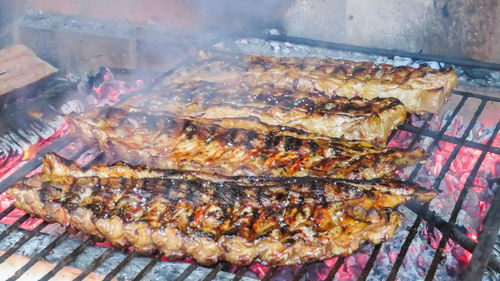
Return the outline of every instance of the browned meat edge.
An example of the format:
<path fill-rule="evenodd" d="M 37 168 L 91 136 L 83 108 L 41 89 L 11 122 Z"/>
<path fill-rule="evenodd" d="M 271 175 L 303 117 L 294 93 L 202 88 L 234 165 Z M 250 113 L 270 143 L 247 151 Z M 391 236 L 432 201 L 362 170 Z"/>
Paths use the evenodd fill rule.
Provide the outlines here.
<path fill-rule="evenodd" d="M 351 98 L 357 96 L 367 99 L 392 97 L 400 100 L 411 113 L 429 112 L 438 113 L 451 94 L 453 89 L 457 82 L 457 76 L 452 68 L 437 70 L 427 67 L 414 68 L 406 66 L 393 66 L 385 64 L 374 64 L 370 62 L 355 62 L 347 60 L 336 60 L 328 58 L 318 58 L 308 57 L 304 58 L 288 57 L 283 58 L 233 54 L 218 54 L 202 52 L 201 58 L 205 58 L 179 69 L 164 79 L 163 86 L 170 87 L 187 82 L 202 81 L 230 85 L 243 85 L 250 88 L 267 85 L 291 91 L 301 91 L 311 93 L 317 92 L 330 96 L 341 96 Z"/>
<path fill-rule="evenodd" d="M 411 184 L 392 180 L 381 180 L 385 183 L 354 184 L 340 180 L 327 180 L 284 182 L 269 181 L 260 186 L 242 185 L 235 182 L 214 183 L 186 173 L 171 175 L 141 167 L 133 167 L 120 163 L 109 166 L 93 166 L 81 171 L 76 165 L 61 161 L 51 154 L 44 162 L 44 174 L 21 181 L 9 189 L 9 195 L 15 197 L 17 207 L 48 220 L 74 227 L 88 234 L 108 239 L 115 245 L 121 246 L 132 245 L 142 252 L 158 249 L 170 257 L 191 256 L 201 263 L 208 264 L 223 260 L 236 264 L 247 264 L 255 260 L 275 265 L 289 265 L 353 253 L 365 241 L 379 243 L 393 235 L 400 221 L 400 216 L 391 209 L 412 198 L 430 200 L 436 194 L 422 191 Z M 83 177 L 71 177 L 68 173 Z"/>
<path fill-rule="evenodd" d="M 226 176 L 255 176 L 296 177 L 306 176 L 351 179 L 372 179 L 391 174 L 394 170 L 411 165 L 424 160 L 426 155 L 422 148 L 409 151 L 393 148 L 378 148 L 365 141 L 347 141 L 339 139 L 320 138 L 316 139 L 292 137 L 269 129 L 267 134 L 260 134 L 254 131 L 243 129 L 228 129 L 215 125 L 208 121 L 181 119 L 162 114 L 149 114 L 141 111 L 131 112 L 116 108 L 95 109 L 85 114 L 66 117 L 74 134 L 96 145 L 111 157 L 136 165 L 146 165 L 151 168 L 164 169 L 177 169 L 219 174 Z"/>

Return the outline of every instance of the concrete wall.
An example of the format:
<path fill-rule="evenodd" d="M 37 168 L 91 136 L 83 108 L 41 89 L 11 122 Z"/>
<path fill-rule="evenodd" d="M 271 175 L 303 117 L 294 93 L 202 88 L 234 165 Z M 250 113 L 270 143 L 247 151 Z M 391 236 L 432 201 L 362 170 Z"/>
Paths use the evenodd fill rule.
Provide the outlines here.
<path fill-rule="evenodd" d="M 292 3 L 284 16 L 283 23 L 288 35 L 338 42 L 361 46 L 394 49 L 455 57 L 469 58 L 500 63 L 500 5 L 498 0 L 333 0 L 329 1 L 317 0 L 297 0 Z"/>
<path fill-rule="evenodd" d="M 3 2 L 11 4 L 0 4 L 9 9 L 23 10 L 25 6 L 31 9 L 59 14 L 72 15 L 85 18 L 137 24 L 156 25 L 193 34 L 202 33 L 208 29 L 217 29 L 224 32 L 233 33 L 261 30 L 265 27 L 280 27 L 288 35 L 343 43 L 361 46 L 400 50 L 453 57 L 467 58 L 500 63 L 500 0 L 289 0 L 256 0 L 252 1 L 196 0 L 17 0 Z M 0 30 L 0 40 L 5 34 L 5 30 Z"/>

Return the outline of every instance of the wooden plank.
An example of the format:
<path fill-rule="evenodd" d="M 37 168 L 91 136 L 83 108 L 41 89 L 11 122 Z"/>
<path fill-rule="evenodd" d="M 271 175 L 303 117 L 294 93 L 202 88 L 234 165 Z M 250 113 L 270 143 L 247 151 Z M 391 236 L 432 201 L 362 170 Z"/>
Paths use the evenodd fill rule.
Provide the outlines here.
<path fill-rule="evenodd" d="M 56 68 L 41 59 L 32 51 L 24 45 L 13 45 L 0 50 L 0 96 L 33 83 L 41 79 L 53 74 L 58 71 Z"/>

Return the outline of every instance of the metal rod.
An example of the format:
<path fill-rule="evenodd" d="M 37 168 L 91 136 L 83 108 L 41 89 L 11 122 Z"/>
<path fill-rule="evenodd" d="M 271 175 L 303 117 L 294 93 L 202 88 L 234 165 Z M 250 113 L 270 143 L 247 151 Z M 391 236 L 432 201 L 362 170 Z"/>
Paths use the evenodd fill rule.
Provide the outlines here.
<path fill-rule="evenodd" d="M 413 210 L 413 211 L 418 215 L 409 231 L 409 233 L 404 242 L 389 275 L 387 279 L 389 281 L 395 280 L 395 279 L 410 246 L 412 242 L 416 235 L 419 226 L 422 221 L 423 215 Z M 466 96 L 462 96 L 461 100 L 454 109 L 452 113 L 436 135 L 433 141 L 429 147 L 427 152 L 429 153 L 433 151 L 438 145 L 440 140 L 443 136 L 448 128 L 451 124 L 453 120 L 464 105 L 468 97 Z M 418 163 L 413 170 L 408 180 L 412 181 L 417 177 L 418 173 L 423 165 Z M 416 132 L 424 133 L 426 129 L 417 131 Z M 425 210 L 429 207 L 428 202 L 425 206 Z"/>
<path fill-rule="evenodd" d="M 293 279 L 291 280 L 294 281 L 300 281 L 307 271 L 307 270 L 309 267 L 310 263 L 306 263 L 306 264 L 301 265 L 297 273 L 295 274 Z"/>
<path fill-rule="evenodd" d="M 448 223 L 452 225 L 455 224 L 456 219 L 461 208 L 469 187 L 472 183 L 488 151 L 489 150 L 483 150 L 481 154 L 473 167 L 471 172 L 467 178 L 463 188 L 460 192 L 458 199 L 450 216 Z M 439 246 L 434 255 L 433 260 L 431 264 L 428 272 L 426 276 L 425 280 L 429 281 L 433 279 L 438 266 L 440 262 L 443 257 L 442 254 L 450 236 L 450 231 L 445 231 L 441 239 Z M 495 128 L 493 133 L 489 139 L 487 144 L 488 148 L 493 142 L 500 128 L 500 122 L 498 122 Z M 464 133 L 464 137 L 469 134 Z M 485 104 L 484 100 L 481 105 Z M 474 117 L 473 119 L 475 124 Z"/>
<path fill-rule="evenodd" d="M 382 244 L 376 244 L 368 260 L 366 265 L 364 266 L 363 270 L 358 278 L 358 280 L 362 280 L 360 281 L 366 280 L 371 270 L 380 251 L 381 247 Z"/>
<path fill-rule="evenodd" d="M 41 251 L 39 252 L 33 257 L 24 265 L 14 273 L 14 275 L 10 277 L 7 281 L 12 281 L 16 280 L 21 276 L 36 263 L 43 257 L 44 257 L 63 240 L 66 239 L 69 234 L 68 232 L 64 232 L 64 233 L 60 235 L 48 245 Z"/>
<path fill-rule="evenodd" d="M 430 145 L 427 150 L 427 154 L 433 151 L 437 146 L 454 119 L 460 110 L 461 110 L 465 103 L 468 98 L 469 97 L 463 96 L 462 97 L 460 101 L 454 109 L 452 113 L 446 121 L 444 125 L 442 126 Z M 418 163 L 412 172 L 410 176 L 410 180 L 413 180 L 417 175 L 423 165 L 423 164 Z M 422 133 L 423 134 L 425 133 L 425 129 Z"/>
<path fill-rule="evenodd" d="M 479 106 L 465 131 L 460 139 L 460 143 L 457 144 L 454 148 L 440 172 L 436 178 L 434 182 L 433 187 L 437 189 L 448 171 L 452 162 L 455 160 L 461 148 L 463 143 L 468 136 L 475 124 L 477 120 L 484 108 L 487 102 L 483 100 Z"/>
<path fill-rule="evenodd" d="M 478 94 L 467 92 L 454 90 L 453 92 L 456 94 L 468 97 L 471 97 L 483 100 L 491 101 L 496 102 L 500 102 L 500 97 L 493 96 L 489 96 Z"/>
<path fill-rule="evenodd" d="M 91 244 L 91 239 L 87 239 L 83 242 L 68 255 L 56 264 L 56 266 L 44 276 L 40 279 L 38 280 L 41 281 L 47 281 L 57 274 L 63 267 L 73 260 L 77 256 L 86 248 Z"/>
<path fill-rule="evenodd" d="M 248 271 L 249 266 L 245 266 L 243 267 L 238 267 L 237 271 L 235 275 L 235 276 L 232 281 L 237 281 L 241 280 L 242 276 L 243 278 L 244 273 Z"/>
<path fill-rule="evenodd" d="M 162 254 L 160 253 L 156 253 L 155 255 L 147 265 L 137 274 L 133 280 L 133 281 L 137 281 L 142 280 L 149 271 L 161 260 Z"/>
<path fill-rule="evenodd" d="M 41 224 L 37 226 L 34 230 L 30 231 L 26 231 L 22 238 L 19 240 L 5 252 L 0 257 L 0 264 L 4 262 L 23 245 L 30 239 L 34 236 L 38 234 L 47 224 L 46 222 L 42 222 Z"/>
<path fill-rule="evenodd" d="M 107 259 L 110 254 L 114 251 L 113 248 L 107 248 L 106 251 L 105 251 L 96 259 L 78 276 L 73 280 L 75 281 L 79 281 L 83 280 L 86 276 L 95 270 L 103 261 Z"/>
<path fill-rule="evenodd" d="M 0 240 L 2 240 L 14 230 L 21 224 L 31 217 L 30 216 L 29 214 L 25 214 L 17 220 L 12 224 L 5 230 L 0 234 Z"/>
<path fill-rule="evenodd" d="M 338 257 L 334 265 L 327 276 L 324 281 L 332 281 L 334 278 L 336 274 L 344 262 L 345 258 L 343 257 Z"/>
<path fill-rule="evenodd" d="M 419 227 L 422 220 L 422 216 L 417 216 L 417 218 L 414 222 L 410 229 L 407 237 L 404 242 L 398 255 L 396 259 L 389 275 L 386 280 L 391 281 L 395 280 L 395 279 L 409 248 L 415 236 L 418 231 L 418 227 Z"/>
<path fill-rule="evenodd" d="M 114 277 L 133 259 L 138 255 L 138 251 L 135 249 L 134 249 L 127 255 L 125 259 L 124 259 L 110 272 L 104 277 L 103 281 L 109 281 Z"/>
<path fill-rule="evenodd" d="M 223 264 L 219 262 L 203 280 L 204 281 L 209 281 L 215 278 L 217 274 L 218 274 L 223 267 Z"/>
<path fill-rule="evenodd" d="M 416 53 L 398 50 L 389 50 L 385 49 L 356 46 L 349 45 L 341 43 L 323 41 L 290 36 L 282 35 L 269 35 L 271 34 L 261 35 L 250 34 L 247 36 L 252 36 L 260 38 L 264 40 L 270 40 L 279 41 L 325 48 L 330 49 L 359 52 L 362 53 L 379 55 L 383 56 L 392 57 L 396 56 L 407 57 L 418 60 L 435 61 L 452 64 L 453 65 L 459 65 L 468 67 L 485 68 L 493 70 L 500 70 L 500 64 L 491 63 L 474 60 L 458 58 L 453 58 L 440 56 Z"/>
<path fill-rule="evenodd" d="M 12 204 L 10 205 L 5 209 L 1 212 L 0 213 L 0 219 L 4 217 L 11 212 L 16 208 L 14 205 L 15 204 Z"/>
<path fill-rule="evenodd" d="M 487 149 L 487 145 L 467 140 L 462 141 L 461 138 L 459 138 L 452 136 L 447 135 L 443 135 L 440 140 L 448 142 L 455 144 L 461 144 L 462 147 L 475 148 L 473 149 L 483 150 Z M 400 129 L 406 131 L 413 133 L 417 132 L 418 127 L 415 127 L 408 124 L 403 124 Z M 427 137 L 433 138 L 437 138 L 437 132 L 432 131 L 428 130 L 424 130 L 422 134 Z M 489 152 L 500 155 L 500 148 L 495 147 L 491 147 L 490 149 L 489 147 Z"/>
<path fill-rule="evenodd" d="M 472 254 L 473 254 L 463 278 L 464 281 L 469 281 L 477 280 L 477 276 L 482 276 L 490 259 L 492 251 L 494 247 L 500 227 L 500 193 L 497 189 L 494 199 L 493 199 L 483 225 L 484 225 L 483 229 L 479 235 L 479 240 Z M 500 181 L 499 177 L 498 181 Z"/>
<path fill-rule="evenodd" d="M 423 132 L 427 127 L 429 121 L 433 118 L 434 114 L 430 114 L 425 118 L 424 123 L 421 127 L 416 127 L 419 128 L 418 133 L 417 131 L 416 135 L 409 144 L 407 149 L 412 149 L 420 138 Z"/>
<path fill-rule="evenodd" d="M 177 277 L 174 281 L 182 281 L 186 279 L 198 266 L 198 264 L 194 263 L 192 263 L 191 265 L 184 270 L 184 272 Z"/>

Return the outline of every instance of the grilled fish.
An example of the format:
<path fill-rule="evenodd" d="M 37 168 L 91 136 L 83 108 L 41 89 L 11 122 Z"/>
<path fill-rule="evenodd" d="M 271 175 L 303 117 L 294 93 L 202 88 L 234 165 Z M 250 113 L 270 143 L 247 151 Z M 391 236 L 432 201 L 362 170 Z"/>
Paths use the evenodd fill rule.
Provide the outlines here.
<path fill-rule="evenodd" d="M 248 264 L 256 260 L 275 265 L 290 265 L 352 253 L 365 241 L 377 243 L 392 237 L 400 222 L 401 216 L 391 209 L 411 199 L 429 201 L 435 196 L 434 192 L 424 190 L 413 184 L 386 179 L 363 183 L 353 183 L 344 180 L 310 179 L 265 180 L 257 185 L 238 179 L 219 182 L 208 181 L 190 173 L 133 167 L 122 163 L 111 165 L 95 165 L 80 170 L 77 165 L 64 161 L 52 154 L 44 158 L 43 173 L 21 181 L 9 189 L 9 195 L 16 198 L 15 206 L 47 220 L 76 228 L 89 235 L 110 240 L 116 246 L 134 245 L 141 253 L 157 249 L 169 257 L 191 256 L 204 265 L 226 260 L 234 264 Z"/>
<path fill-rule="evenodd" d="M 133 165 L 146 165 L 152 168 L 185 170 L 219 174 L 226 176 L 251 176 L 298 177 L 307 176 L 352 179 L 373 179 L 389 174 L 396 169 L 411 165 L 423 160 L 427 156 L 421 148 L 409 151 L 393 148 L 380 149 L 364 141 L 347 141 L 339 139 L 320 138 L 316 139 L 294 137 L 270 130 L 266 135 L 245 129 L 227 129 L 202 120 L 179 119 L 162 113 L 152 114 L 140 111 L 131 112 L 118 108 L 103 108 L 83 114 L 66 117 L 73 133 L 103 150 L 111 158 L 124 161 Z"/>
<path fill-rule="evenodd" d="M 253 117 L 266 124 L 270 125 L 292 127 L 304 131 L 329 137 L 353 140 L 366 140 L 384 147 L 389 132 L 404 122 L 407 114 L 405 106 L 395 98 L 376 98 L 372 100 L 367 100 L 357 97 L 351 99 L 338 96 L 329 96 L 319 92 L 313 93 L 280 89 L 268 85 L 250 88 L 239 85 L 225 85 L 200 81 L 158 89 L 148 94 L 133 97 L 119 107 L 126 109 L 138 106 L 141 110 L 152 112 L 162 112 L 166 111 L 182 118 L 192 118 L 201 117 L 210 119 L 231 118 L 244 118 Z"/>
<path fill-rule="evenodd" d="M 277 88 L 293 91 L 300 91 L 310 93 L 318 93 L 328 96 L 341 96 L 351 98 L 357 96 L 367 99 L 392 97 L 400 100 L 411 113 L 429 112 L 437 113 L 447 100 L 457 82 L 457 76 L 452 68 L 437 70 L 427 67 L 414 68 L 406 66 L 393 66 L 385 64 L 378 65 L 368 62 L 355 62 L 347 60 L 335 60 L 328 58 L 316 58 L 308 57 L 304 58 L 286 57 L 280 58 L 249 55 L 241 55 L 202 53 L 200 60 L 180 68 L 164 79 L 162 85 L 167 88 L 188 82 L 201 81 L 252 88 L 264 85 L 272 85 Z"/>

